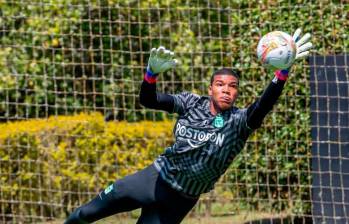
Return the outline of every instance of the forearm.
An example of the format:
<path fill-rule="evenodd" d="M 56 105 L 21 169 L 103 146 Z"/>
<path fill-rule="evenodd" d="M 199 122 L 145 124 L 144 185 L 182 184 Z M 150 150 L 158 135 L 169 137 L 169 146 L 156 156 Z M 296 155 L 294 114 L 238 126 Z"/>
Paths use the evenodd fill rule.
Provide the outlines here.
<path fill-rule="evenodd" d="M 144 106 L 151 109 L 155 109 L 162 110 L 172 113 L 174 109 L 174 101 L 173 96 L 166 94 L 156 93 L 156 83 L 158 74 L 166 71 L 172 68 L 176 65 L 177 61 L 174 57 L 174 53 L 170 51 L 165 49 L 164 47 L 160 46 L 158 49 L 154 48 L 151 50 L 147 68 L 141 87 L 140 94 L 140 103 Z"/>
<path fill-rule="evenodd" d="M 140 103 L 144 106 L 151 109 L 163 110 L 168 112 L 172 114 L 174 106 L 174 101 L 172 96 L 171 95 L 158 93 L 156 91 L 156 82 L 152 83 L 149 83 L 146 79 L 142 81 L 140 93 L 139 95 L 140 99 Z"/>
<path fill-rule="evenodd" d="M 262 121 L 266 115 L 272 108 L 281 94 L 283 88 L 286 80 L 287 80 L 289 71 L 291 67 L 293 63 L 290 66 L 289 64 L 287 69 L 281 70 L 280 69 L 275 71 L 275 77 L 273 80 L 264 92 L 261 98 L 254 103 L 248 108 L 247 113 L 247 124 L 249 127 L 254 129 L 259 127 L 261 125 Z M 312 43 L 310 41 L 311 35 L 307 32 L 301 39 L 300 37 L 301 29 L 297 29 L 292 37 L 295 43 L 296 47 L 296 53 L 295 60 L 305 57 L 309 55 L 309 51 L 312 47 Z"/>
<path fill-rule="evenodd" d="M 285 82 L 285 80 L 280 80 L 275 77 L 274 79 L 268 86 L 265 90 L 260 98 L 248 108 L 247 115 L 247 124 L 250 128 L 254 129 L 259 128 L 261 124 L 266 115 L 272 110 L 273 106 L 277 101 L 282 92 Z"/>

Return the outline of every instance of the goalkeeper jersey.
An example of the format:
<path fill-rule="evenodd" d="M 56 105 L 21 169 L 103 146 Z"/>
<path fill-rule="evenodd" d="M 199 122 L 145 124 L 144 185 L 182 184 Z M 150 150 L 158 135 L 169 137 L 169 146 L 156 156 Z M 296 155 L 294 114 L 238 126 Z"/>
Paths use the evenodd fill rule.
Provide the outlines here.
<path fill-rule="evenodd" d="M 198 196 L 202 193 L 210 191 L 219 178 L 226 170 L 238 153 L 242 150 L 247 139 L 254 129 L 258 128 L 266 115 L 271 109 L 281 94 L 285 82 L 274 78 L 259 99 L 245 109 L 239 109 L 235 107 L 216 115 L 212 115 L 209 107 L 211 99 L 207 96 L 201 96 L 187 92 L 171 95 L 156 92 L 156 84 L 143 81 L 140 93 L 140 103 L 148 108 L 164 110 L 170 113 L 176 112 L 179 116 L 173 130 L 175 141 L 173 145 L 166 148 L 164 152 L 155 160 L 154 164 L 160 175 L 171 187 L 190 196 Z"/>
<path fill-rule="evenodd" d="M 191 93 L 182 93 L 173 96 L 174 100 L 174 110 L 179 116 L 173 131 L 175 138 L 174 144 L 166 149 L 164 153 L 155 160 L 155 166 L 160 173 L 161 177 L 175 189 L 189 195 L 195 196 L 210 191 L 219 178 L 226 170 L 237 154 L 242 150 L 245 143 L 252 130 L 246 123 L 247 115 L 247 109 L 243 109 L 233 108 L 220 114 L 212 115 L 209 108 L 210 102 L 209 97 L 196 95 Z"/>

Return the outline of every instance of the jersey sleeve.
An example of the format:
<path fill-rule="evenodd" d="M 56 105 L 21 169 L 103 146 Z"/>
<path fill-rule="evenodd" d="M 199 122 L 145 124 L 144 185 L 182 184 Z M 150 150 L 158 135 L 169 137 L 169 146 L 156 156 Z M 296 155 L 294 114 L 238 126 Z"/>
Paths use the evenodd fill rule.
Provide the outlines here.
<path fill-rule="evenodd" d="M 172 96 L 168 94 L 158 93 L 156 90 L 156 84 L 154 83 L 148 83 L 147 81 L 143 81 L 141 87 L 139 98 L 141 105 L 151 109 L 162 110 L 169 112 L 169 113 L 173 113 L 174 103 L 173 97 Z"/>
<path fill-rule="evenodd" d="M 285 81 L 279 80 L 278 80 L 274 78 L 273 80 L 265 90 L 260 98 L 258 99 L 252 104 L 248 107 L 247 112 L 247 122 L 248 126 L 254 129 L 256 129 L 260 127 L 264 118 L 272 109 L 274 105 L 277 101 L 281 94 L 285 83 Z"/>
<path fill-rule="evenodd" d="M 236 116 L 238 116 L 238 131 L 241 135 L 242 137 L 247 139 L 250 134 L 255 130 L 250 127 L 249 128 L 248 121 L 248 112 L 247 108 L 243 108 L 245 109 L 238 109 L 236 113 L 237 113 Z"/>
<path fill-rule="evenodd" d="M 173 110 L 174 112 L 179 114 L 180 115 L 185 114 L 188 110 L 190 108 L 200 99 L 200 97 L 199 95 L 187 92 L 183 92 L 181 93 L 172 95 L 174 100 L 174 108 Z"/>

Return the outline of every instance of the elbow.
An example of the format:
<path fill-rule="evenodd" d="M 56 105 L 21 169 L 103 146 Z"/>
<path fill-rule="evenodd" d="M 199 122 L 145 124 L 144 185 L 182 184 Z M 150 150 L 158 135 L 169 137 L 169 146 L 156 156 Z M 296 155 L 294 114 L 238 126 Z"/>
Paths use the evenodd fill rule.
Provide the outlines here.
<path fill-rule="evenodd" d="M 153 97 L 143 95 L 142 93 L 139 97 L 140 104 L 145 107 L 150 109 L 154 109 L 155 101 L 157 101 L 152 98 Z"/>
<path fill-rule="evenodd" d="M 261 127 L 262 123 L 262 120 L 258 121 L 249 121 L 248 119 L 247 124 L 247 125 L 250 129 L 255 130 Z"/>

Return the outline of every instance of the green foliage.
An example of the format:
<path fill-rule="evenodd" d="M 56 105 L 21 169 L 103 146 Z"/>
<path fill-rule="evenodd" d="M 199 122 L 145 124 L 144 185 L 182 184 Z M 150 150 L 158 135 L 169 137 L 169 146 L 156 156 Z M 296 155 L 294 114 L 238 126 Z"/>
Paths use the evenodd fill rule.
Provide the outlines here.
<path fill-rule="evenodd" d="M 145 121 L 133 123 L 121 122 L 114 122 L 104 123 L 102 114 L 94 114 L 88 115 L 83 114 L 75 116 L 53 117 L 46 120 L 34 120 L 8 123 L 0 125 L 0 129 L 8 131 L 0 133 L 0 173 L 2 173 L 0 189 L 4 201 L 16 201 L 18 206 L 14 206 L 9 202 L 0 207 L 1 214 L 16 214 L 19 218 L 13 221 L 19 221 L 26 216 L 61 217 L 65 213 L 87 201 L 105 187 L 117 179 L 130 174 L 151 164 L 156 157 L 163 152 L 164 148 L 172 143 L 172 130 L 173 122 L 149 122 Z M 292 211 L 297 214 L 306 214 L 310 208 L 308 203 L 310 182 L 309 169 L 309 156 L 307 150 L 309 142 L 297 142 L 290 140 L 280 140 L 285 139 L 305 138 L 299 135 L 307 131 L 295 131 L 290 124 L 280 129 L 274 128 L 270 134 L 279 136 L 274 142 L 269 139 L 268 129 L 255 132 L 248 143 L 246 148 L 237 158 L 217 187 L 213 195 L 209 194 L 202 196 L 203 204 L 213 199 L 220 203 L 227 204 L 238 211 L 245 209 L 270 212 Z M 300 123 L 309 118 L 301 118 Z M 278 119 L 272 115 L 273 120 Z"/>
<path fill-rule="evenodd" d="M 142 110 L 138 102 L 137 94 L 150 49 L 162 45 L 174 50 L 180 62 L 178 68 L 159 77 L 158 90 L 174 93 L 185 90 L 205 95 L 210 75 L 214 69 L 226 66 L 239 68 L 242 72 L 240 96 L 237 106 L 244 107 L 250 103 L 259 95 L 273 75 L 261 67 L 254 54 L 258 40 L 263 34 L 273 30 L 280 30 L 292 33 L 298 26 L 313 34 L 314 52 L 319 54 L 342 53 L 349 48 L 349 22 L 348 17 L 349 5 L 343 2 L 333 1 L 274 0 L 250 1 L 235 0 L 205 1 L 169 0 L 165 1 L 103 0 L 99 1 L 55 0 L 47 1 L 33 0 L 29 2 L 17 1 L 0 1 L 0 119 L 46 118 L 52 115 L 69 115 L 83 111 L 102 111 L 113 110 L 119 120 L 135 121 L 146 120 L 163 120 L 168 115 L 158 112 Z M 46 132 L 29 133 L 25 131 L 2 138 L 1 150 L 2 196 L 8 201 L 21 197 L 31 203 L 20 202 L 20 206 L 2 206 L 2 213 L 55 214 L 44 202 L 56 202 L 60 211 L 62 204 L 71 206 L 79 204 L 87 197 L 85 193 L 135 169 L 132 164 L 146 165 L 160 152 L 158 140 L 131 135 L 121 138 L 123 130 L 105 130 L 102 122 L 89 124 L 76 122 L 70 129 L 52 128 Z M 295 66 L 278 105 L 265 121 L 263 127 L 251 136 L 246 148 L 239 156 L 223 180 L 233 183 L 233 187 L 223 186 L 225 194 L 229 190 L 242 206 L 252 209 L 279 211 L 291 208 L 295 213 L 304 214 L 310 212 L 310 164 L 309 85 L 308 79 L 309 69 L 303 60 Z M 158 127 L 156 133 L 169 132 Z M 147 153 L 146 158 L 138 157 L 139 153 Z M 123 158 L 122 163 L 114 158 Z"/>
<path fill-rule="evenodd" d="M 195 1 L 191 4 L 182 0 L 154 1 L 112 0 L 94 1 L 41 1 L 35 0 L 25 5 L 19 1 L 7 1 L 0 3 L 1 24 L 0 83 L 1 98 L 0 113 L 2 119 L 28 117 L 48 117 L 49 115 L 70 114 L 74 112 L 95 110 L 114 110 L 118 119 L 126 120 L 163 119 L 163 115 L 142 111 L 135 100 L 146 64 L 149 50 L 161 44 L 175 51 L 181 64 L 175 71 L 165 74 L 160 78 L 162 82 L 160 88 L 169 92 L 178 92 L 184 89 L 205 94 L 210 73 L 216 68 L 227 66 L 239 67 L 243 72 L 243 80 L 253 83 L 252 94 L 260 93 L 267 75 L 256 60 L 255 51 L 258 40 L 263 34 L 276 29 L 291 33 L 299 26 L 312 33 L 316 52 L 323 54 L 343 52 L 349 45 L 347 30 L 349 25 L 344 12 L 348 11 L 348 5 L 325 1 L 314 3 L 299 1 L 268 0 L 262 1 Z M 299 90 L 304 92 L 304 86 L 299 86 Z M 297 74 L 302 70 L 295 70 Z"/>
<path fill-rule="evenodd" d="M 4 124 L 0 125 L 1 130 L 8 130 L 0 135 L 0 169 L 1 177 L 0 182 L 1 200 L 8 202 L 0 205 L 0 214 L 16 215 L 12 221 L 19 222 L 26 217 L 62 217 L 64 212 L 68 212 L 97 195 L 99 191 L 117 179 L 141 169 L 152 163 L 155 157 L 163 151 L 164 147 L 171 144 L 171 130 L 172 122 L 143 122 L 135 123 L 119 122 L 105 123 L 101 114 L 86 115 L 82 114 L 77 116 L 55 117 L 45 120 L 36 120 Z M 12 204 L 15 200 L 16 206 Z"/>

